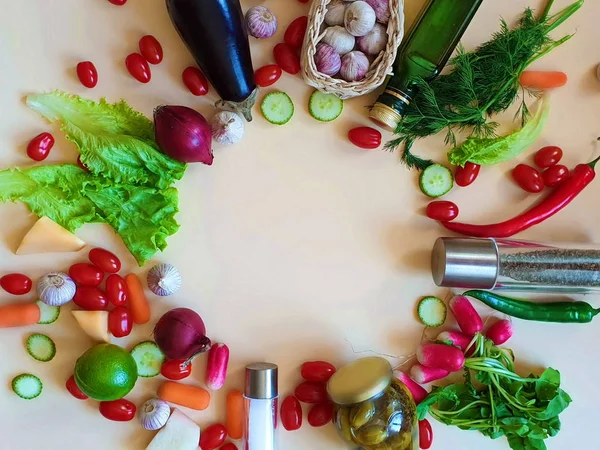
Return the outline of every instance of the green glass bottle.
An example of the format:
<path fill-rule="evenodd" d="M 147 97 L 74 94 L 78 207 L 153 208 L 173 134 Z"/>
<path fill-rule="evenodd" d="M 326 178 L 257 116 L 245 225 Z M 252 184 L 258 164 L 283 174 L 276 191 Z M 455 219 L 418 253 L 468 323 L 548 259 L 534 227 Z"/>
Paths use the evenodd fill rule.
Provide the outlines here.
<path fill-rule="evenodd" d="M 483 0 L 429 0 L 420 13 L 412 29 L 400 47 L 393 67 L 394 75 L 387 83 L 385 90 L 380 96 L 370 112 L 370 118 L 379 125 L 391 130 L 395 130 L 406 108 L 412 100 L 417 90 L 414 78 L 421 78 L 429 81 L 434 79 L 442 70 L 455 49 Z"/>

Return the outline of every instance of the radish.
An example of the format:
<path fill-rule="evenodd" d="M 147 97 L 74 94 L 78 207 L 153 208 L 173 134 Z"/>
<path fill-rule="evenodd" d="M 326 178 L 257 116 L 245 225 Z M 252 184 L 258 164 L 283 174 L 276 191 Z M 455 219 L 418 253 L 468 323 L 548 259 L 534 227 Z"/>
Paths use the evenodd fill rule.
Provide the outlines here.
<path fill-rule="evenodd" d="M 474 337 L 458 331 L 445 331 L 441 333 L 437 336 L 437 341 L 449 342 L 452 345 L 459 348 L 464 351 L 468 348 L 470 344 Z"/>
<path fill-rule="evenodd" d="M 227 373 L 230 352 L 227 345 L 220 343 L 215 343 L 208 352 L 208 359 L 206 371 L 206 384 L 208 388 L 215 391 L 221 389 L 224 385 Z"/>
<path fill-rule="evenodd" d="M 421 386 L 407 375 L 403 372 L 397 370 L 393 372 L 393 376 L 403 383 L 411 393 L 415 402 L 417 405 L 423 401 L 427 397 L 428 393 L 426 389 Z"/>
<path fill-rule="evenodd" d="M 411 367 L 410 372 L 411 378 L 418 383 L 425 384 L 442 379 L 449 375 L 450 372 L 446 370 L 426 367 L 421 364 L 417 363 Z"/>
<path fill-rule="evenodd" d="M 464 365 L 465 359 L 461 350 L 455 347 L 443 344 L 421 344 L 417 350 L 417 361 L 426 367 L 446 370 L 450 372 L 454 372 L 462 369 Z"/>
<path fill-rule="evenodd" d="M 513 330 L 511 322 L 507 320 L 500 320 L 492 325 L 486 332 L 486 337 L 494 342 L 495 345 L 500 345 L 505 343 L 511 338 L 513 334 Z"/>
<path fill-rule="evenodd" d="M 469 300 L 463 296 L 456 296 L 449 301 L 449 306 L 456 319 L 459 326 L 463 332 L 469 335 L 473 335 L 482 331 L 483 329 L 483 321 Z"/>

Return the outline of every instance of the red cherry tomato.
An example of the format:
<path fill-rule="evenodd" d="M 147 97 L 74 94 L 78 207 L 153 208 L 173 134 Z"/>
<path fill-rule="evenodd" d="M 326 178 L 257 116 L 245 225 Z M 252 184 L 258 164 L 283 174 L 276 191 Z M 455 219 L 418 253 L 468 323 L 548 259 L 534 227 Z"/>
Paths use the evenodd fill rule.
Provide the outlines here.
<path fill-rule="evenodd" d="M 556 146 L 548 146 L 541 149 L 536 153 L 534 157 L 534 161 L 537 166 L 541 168 L 547 168 L 557 164 L 562 158 L 563 154 L 562 149 Z"/>
<path fill-rule="evenodd" d="M 285 32 L 284 37 L 284 42 L 292 48 L 295 49 L 299 49 L 302 47 L 307 28 L 308 22 L 308 16 L 301 16 L 292 21 Z"/>
<path fill-rule="evenodd" d="M 203 450 L 213 450 L 222 445 L 225 440 L 227 436 L 227 430 L 223 425 L 219 424 L 214 424 L 203 430 L 202 431 L 199 443 L 200 448 Z"/>
<path fill-rule="evenodd" d="M 220 448 L 220 450 L 238 450 L 237 446 L 234 444 L 230 442 L 228 443 L 227 443 Z"/>
<path fill-rule="evenodd" d="M 147 61 L 143 56 L 138 53 L 133 53 L 128 55 L 126 59 L 126 67 L 131 76 L 137 80 L 142 83 L 148 83 L 151 79 L 151 71 Z"/>
<path fill-rule="evenodd" d="M 81 155 L 79 155 L 77 159 L 77 165 L 83 170 L 87 172 L 89 172 L 89 168 L 81 161 Z"/>
<path fill-rule="evenodd" d="M 454 203 L 449 201 L 433 201 L 427 206 L 426 211 L 426 216 L 434 220 L 445 222 L 454 220 L 458 216 L 459 212 L 458 206 Z"/>
<path fill-rule="evenodd" d="M 327 362 L 321 361 L 312 361 L 306 362 L 301 366 L 301 375 L 305 380 L 315 382 L 327 382 L 335 372 L 336 370 L 335 366 Z"/>
<path fill-rule="evenodd" d="M 430 448 L 433 442 L 433 431 L 431 425 L 427 419 L 422 419 L 424 420 L 419 421 L 419 443 L 421 449 L 426 450 Z"/>
<path fill-rule="evenodd" d="M 185 69 L 182 74 L 182 80 L 184 84 L 193 95 L 198 96 L 202 96 L 206 95 L 209 91 L 209 86 L 208 81 L 205 76 L 198 68 L 189 66 Z"/>
<path fill-rule="evenodd" d="M 121 268 L 121 263 L 117 256 L 110 252 L 101 248 L 93 248 L 89 253 L 89 258 L 91 262 L 105 272 L 110 273 L 117 273 Z"/>
<path fill-rule="evenodd" d="M 115 5 L 120 6 L 124 5 L 127 1 L 128 0 L 108 0 L 110 3 Z"/>
<path fill-rule="evenodd" d="M 66 388 L 73 397 L 80 400 L 85 400 L 89 398 L 89 397 L 80 390 L 76 383 L 73 375 L 67 380 L 66 384 Z"/>
<path fill-rule="evenodd" d="M 108 328 L 110 332 L 114 337 L 119 338 L 127 336 L 131 333 L 133 326 L 133 320 L 130 311 L 126 307 L 122 306 L 118 306 L 109 312 L 108 319 Z"/>
<path fill-rule="evenodd" d="M 462 187 L 468 186 L 474 182 L 478 176 L 480 171 L 481 166 L 470 162 L 467 162 L 464 167 L 457 167 L 455 174 L 455 180 L 456 184 Z"/>
<path fill-rule="evenodd" d="M 554 187 L 559 185 L 567 178 L 569 174 L 569 170 L 566 166 L 562 165 L 554 165 L 545 170 L 542 174 L 543 181 L 546 186 L 550 187 Z"/>
<path fill-rule="evenodd" d="M 300 60 L 294 48 L 285 43 L 280 43 L 275 46 L 273 51 L 275 62 L 280 66 L 282 70 L 290 74 L 294 75 L 299 73 L 301 69 Z"/>
<path fill-rule="evenodd" d="M 73 301 L 76 305 L 85 310 L 94 311 L 106 310 L 108 305 L 106 294 L 96 287 L 86 286 L 78 286 Z"/>
<path fill-rule="evenodd" d="M 32 287 L 32 280 L 24 274 L 14 273 L 3 276 L 0 280 L 0 286 L 8 293 L 14 295 L 24 295 L 30 292 Z"/>
<path fill-rule="evenodd" d="M 292 431 L 297 430 L 301 427 L 302 423 L 302 408 L 300 402 L 293 396 L 288 396 L 282 402 L 280 410 L 280 414 L 281 422 L 284 428 L 288 431 Z"/>
<path fill-rule="evenodd" d="M 272 85 L 279 80 L 282 74 L 282 69 L 275 64 L 270 64 L 272 65 L 267 65 L 260 68 L 255 72 L 255 80 L 258 86 L 263 87 L 267 87 Z"/>
<path fill-rule="evenodd" d="M 314 427 L 320 427 L 326 425 L 332 421 L 334 407 L 332 403 L 328 402 L 329 403 L 318 404 L 314 405 L 309 411 L 307 419 L 310 425 Z"/>
<path fill-rule="evenodd" d="M 69 270 L 69 275 L 74 281 L 80 285 L 91 286 L 95 287 L 100 285 L 104 277 L 104 274 L 99 268 L 92 264 L 86 263 L 78 263 L 71 266 Z"/>
<path fill-rule="evenodd" d="M 297 0 L 301 3 L 307 3 L 311 0 Z"/>
<path fill-rule="evenodd" d="M 141 55 L 151 64 L 160 64 L 163 60 L 163 49 L 160 43 L 154 36 L 150 35 L 146 35 L 141 38 L 139 42 L 139 47 Z"/>
<path fill-rule="evenodd" d="M 76 69 L 78 78 L 83 86 L 89 88 L 93 88 L 97 85 L 98 81 L 98 73 L 96 68 L 94 64 L 90 61 L 84 61 L 79 63 L 78 62 Z"/>
<path fill-rule="evenodd" d="M 107 297 L 110 302 L 111 303 L 116 306 L 121 306 L 125 305 L 128 299 L 128 291 L 126 283 L 124 279 L 120 276 L 116 274 L 111 274 L 107 279 L 105 288 Z"/>
<path fill-rule="evenodd" d="M 99 407 L 100 413 L 106 418 L 110 420 L 123 422 L 132 420 L 135 416 L 136 412 L 136 405 L 125 399 L 120 399 L 113 401 L 101 401 Z"/>
<path fill-rule="evenodd" d="M 373 128 L 369 127 L 358 127 L 350 130 L 348 134 L 349 140 L 356 146 L 365 149 L 374 149 L 378 148 L 381 144 L 382 137 L 381 133 L 377 130 Z"/>
<path fill-rule="evenodd" d="M 544 186 L 544 182 L 541 175 L 537 170 L 530 166 L 523 164 L 519 164 L 514 168 L 512 172 L 512 176 L 516 183 L 524 190 L 528 192 L 534 193 L 538 193 L 542 190 Z"/>
<path fill-rule="evenodd" d="M 171 360 L 164 362 L 161 368 L 161 374 L 166 378 L 173 380 L 181 380 L 186 378 L 190 376 L 192 371 L 192 364 L 188 360 L 182 359 L 176 360 Z"/>
<path fill-rule="evenodd" d="M 35 137 L 28 143 L 27 148 L 27 155 L 32 159 L 36 161 L 41 161 L 46 159 L 54 145 L 55 141 L 53 137 L 50 133 L 44 132 Z"/>
<path fill-rule="evenodd" d="M 328 401 L 328 396 L 325 383 L 319 383 L 306 381 L 299 384 L 295 390 L 295 396 L 300 402 L 307 403 L 315 404 L 324 403 Z"/>

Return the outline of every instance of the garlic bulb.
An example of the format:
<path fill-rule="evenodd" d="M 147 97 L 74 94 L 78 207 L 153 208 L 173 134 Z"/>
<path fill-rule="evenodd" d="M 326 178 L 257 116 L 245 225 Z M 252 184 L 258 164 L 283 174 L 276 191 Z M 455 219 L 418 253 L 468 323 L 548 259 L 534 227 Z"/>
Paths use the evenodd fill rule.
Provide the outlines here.
<path fill-rule="evenodd" d="M 144 429 L 153 431 L 162 428 L 167 422 L 171 414 L 171 410 L 169 405 L 166 401 L 155 398 L 154 399 L 150 399 L 143 404 L 139 411 L 139 419 Z"/>
<path fill-rule="evenodd" d="M 244 137 L 244 123 L 241 117 L 236 113 L 228 111 L 221 111 L 211 118 L 210 122 L 212 135 L 213 139 L 220 144 L 227 145 L 233 144 L 238 142 Z"/>
<path fill-rule="evenodd" d="M 182 278 L 179 271 L 172 264 L 159 264 L 150 269 L 147 278 L 148 288 L 155 294 L 159 296 L 168 296 L 174 294 L 180 289 L 182 282 Z"/>
<path fill-rule="evenodd" d="M 267 8 L 263 6 L 254 6 L 249 9 L 245 16 L 249 34 L 258 39 L 268 38 L 274 35 L 277 30 L 278 23 L 275 15 Z"/>
<path fill-rule="evenodd" d="M 332 76 L 337 74 L 339 72 L 341 65 L 341 59 L 339 55 L 332 46 L 322 43 L 317 44 L 315 59 L 315 63 L 318 71 L 326 75 Z"/>
<path fill-rule="evenodd" d="M 363 0 L 367 3 L 374 9 L 376 16 L 377 21 L 383 24 L 388 24 L 390 17 L 390 5 L 389 0 Z"/>
<path fill-rule="evenodd" d="M 356 43 L 359 50 L 368 55 L 377 55 L 385 49 L 388 39 L 386 27 L 380 23 L 376 23 L 373 29 L 367 35 L 357 38 Z"/>
<path fill-rule="evenodd" d="M 37 294 L 42 302 L 50 306 L 61 306 L 71 301 L 75 295 L 76 291 L 76 286 L 73 280 L 65 273 L 53 272 L 45 275 L 40 278 L 37 283 Z"/>
<path fill-rule="evenodd" d="M 344 25 L 344 15 L 346 8 L 346 3 L 342 0 L 332 0 L 327 6 L 327 12 L 324 19 L 325 23 L 329 26 Z"/>
<path fill-rule="evenodd" d="M 343 55 L 353 50 L 355 45 L 356 38 L 354 36 L 347 32 L 345 28 L 341 26 L 334 26 L 326 29 L 323 37 L 322 42 L 329 45 L 333 47 L 338 54 Z"/>
<path fill-rule="evenodd" d="M 353 51 L 343 56 L 341 63 L 340 76 L 347 81 L 358 81 L 364 79 L 369 67 L 369 61 L 365 54 L 359 51 Z"/>
<path fill-rule="evenodd" d="M 344 19 L 344 25 L 348 32 L 354 36 L 364 36 L 372 30 L 375 24 L 376 20 L 375 10 L 364 1 L 356 1 L 346 8 Z"/>

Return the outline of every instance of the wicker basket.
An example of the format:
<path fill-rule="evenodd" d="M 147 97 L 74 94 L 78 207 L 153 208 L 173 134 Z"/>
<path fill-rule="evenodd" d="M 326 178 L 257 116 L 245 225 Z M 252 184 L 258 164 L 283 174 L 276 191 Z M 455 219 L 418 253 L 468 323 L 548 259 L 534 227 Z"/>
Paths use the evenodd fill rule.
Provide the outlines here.
<path fill-rule="evenodd" d="M 349 82 L 320 73 L 316 68 L 315 59 L 316 47 L 324 35 L 324 19 L 327 12 L 327 6 L 331 0 L 314 0 L 310 9 L 308 26 L 302 50 L 301 62 L 303 78 L 307 84 L 323 92 L 334 94 L 342 99 L 348 99 L 369 93 L 384 83 L 386 76 L 391 74 L 393 70 L 392 66 L 396 56 L 397 50 L 404 36 L 404 5 L 403 0 L 390 0 L 390 19 L 387 26 L 388 42 L 384 51 L 380 53 L 372 63 L 365 77 L 359 81 Z"/>

